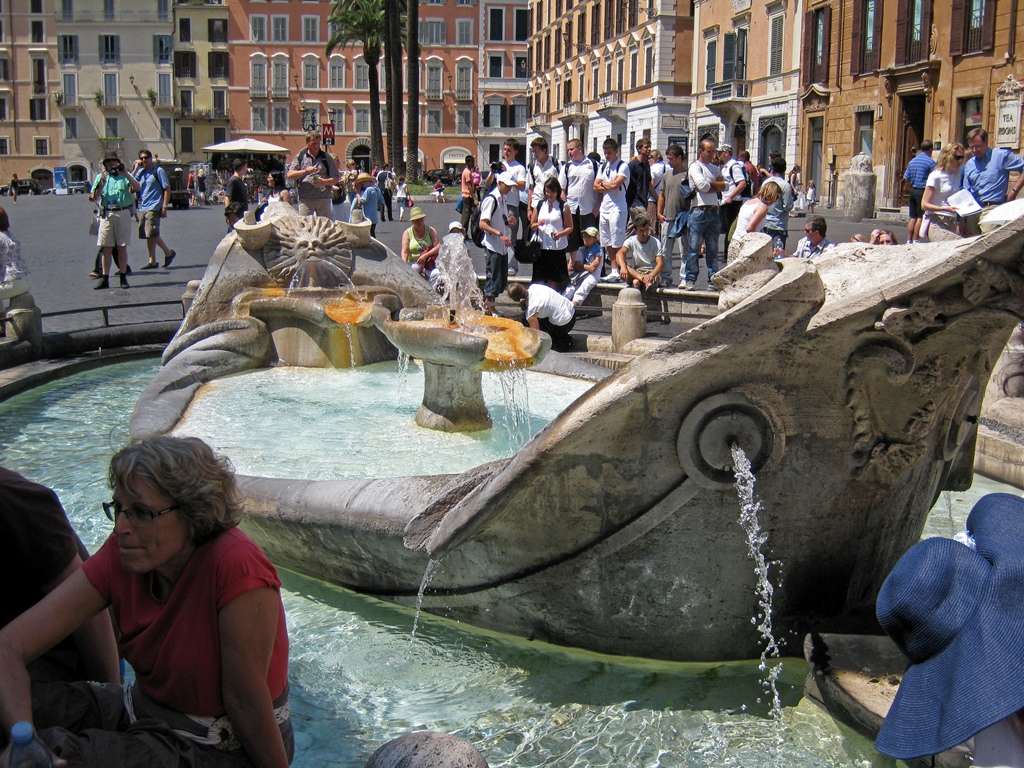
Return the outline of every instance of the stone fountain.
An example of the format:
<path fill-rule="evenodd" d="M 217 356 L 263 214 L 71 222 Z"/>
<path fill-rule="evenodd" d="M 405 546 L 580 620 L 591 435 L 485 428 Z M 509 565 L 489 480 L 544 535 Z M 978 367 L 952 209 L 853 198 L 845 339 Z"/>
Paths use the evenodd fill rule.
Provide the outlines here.
<path fill-rule="evenodd" d="M 512 457 L 454 475 L 335 481 L 243 477 L 248 531 L 278 563 L 351 588 L 412 606 L 429 559 L 442 560 L 423 597 L 423 609 L 479 626 L 597 651 L 680 660 L 749 659 L 757 655 L 755 578 L 740 527 L 731 470 L 731 444 L 744 448 L 756 470 L 773 573 L 781 579 L 775 594 L 775 627 L 784 647 L 795 653 L 807 627 L 836 632 L 872 631 L 874 598 L 885 574 L 920 534 L 932 502 L 943 489 L 970 485 L 979 404 L 995 362 L 1024 309 L 1024 221 L 1019 220 L 976 240 L 892 248 L 845 243 L 820 259 L 773 261 L 767 236 L 747 237 L 737 260 L 715 277 L 724 294 L 721 314 L 629 364 L 593 387 Z M 131 423 L 134 437 L 172 429 L 202 381 L 273 362 L 270 333 L 260 319 L 237 311 L 235 296 L 276 285 L 267 249 L 245 248 L 229 237 L 221 244 L 180 333 L 168 348 L 163 369 L 140 399 Z M 424 283 L 378 243 L 351 249 L 351 280 L 383 289 L 373 301 L 392 310 L 427 306 Z M 298 225 L 283 218 L 274 223 L 278 238 Z"/>

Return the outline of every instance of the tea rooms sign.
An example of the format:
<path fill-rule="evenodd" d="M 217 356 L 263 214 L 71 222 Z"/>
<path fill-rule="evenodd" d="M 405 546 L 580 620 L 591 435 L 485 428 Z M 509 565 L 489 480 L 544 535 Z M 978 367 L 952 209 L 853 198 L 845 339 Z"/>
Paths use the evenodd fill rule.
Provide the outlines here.
<path fill-rule="evenodd" d="M 1006 80 L 998 89 L 995 129 L 995 146 L 1013 149 L 1021 147 L 1020 136 L 1021 110 L 1022 93 L 1024 86 L 1009 74 Z"/>

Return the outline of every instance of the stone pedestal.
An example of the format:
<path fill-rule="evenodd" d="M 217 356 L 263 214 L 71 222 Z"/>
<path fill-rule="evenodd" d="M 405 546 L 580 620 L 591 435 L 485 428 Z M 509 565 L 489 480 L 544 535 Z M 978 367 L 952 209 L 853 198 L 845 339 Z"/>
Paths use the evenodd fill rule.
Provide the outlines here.
<path fill-rule="evenodd" d="M 646 304 L 638 288 L 624 288 L 620 292 L 612 308 L 612 337 L 613 349 L 617 352 L 622 350 L 629 342 L 644 336 L 646 332 Z"/>
<path fill-rule="evenodd" d="M 36 306 L 30 292 L 11 297 L 6 316 L 9 326 L 13 331 L 13 335 L 18 339 L 27 342 L 38 349 L 42 343 L 42 331 L 41 312 Z"/>
<path fill-rule="evenodd" d="M 422 403 L 417 413 L 415 421 L 420 427 L 448 432 L 470 432 L 489 429 L 492 423 L 482 392 L 482 374 L 480 369 L 440 364 L 422 360 L 424 375 L 424 390 Z"/>
<path fill-rule="evenodd" d="M 843 201 L 842 208 L 845 218 L 855 222 L 874 217 L 875 205 L 875 195 L 877 183 L 877 177 L 873 169 L 870 155 L 860 154 L 852 158 L 850 170 L 840 175 L 840 185 Z"/>

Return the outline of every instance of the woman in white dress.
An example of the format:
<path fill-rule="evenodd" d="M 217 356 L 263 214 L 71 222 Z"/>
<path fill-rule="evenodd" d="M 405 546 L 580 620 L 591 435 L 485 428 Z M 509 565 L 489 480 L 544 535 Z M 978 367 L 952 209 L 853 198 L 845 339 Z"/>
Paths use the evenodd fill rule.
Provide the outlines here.
<path fill-rule="evenodd" d="M 960 143 L 953 143 L 943 147 L 935 168 L 928 176 L 922 199 L 925 223 L 921 227 L 920 238 L 925 241 L 951 239 L 951 235 L 962 235 L 960 229 L 961 223 L 955 207 L 948 204 L 948 197 L 961 189 L 960 176 L 965 159 L 965 148 Z"/>
<path fill-rule="evenodd" d="M 549 177 L 544 183 L 544 196 L 536 210 L 536 215 L 531 226 L 540 239 L 540 251 L 533 266 L 533 274 L 531 282 L 550 282 L 558 286 L 559 291 L 563 290 L 568 282 L 568 269 L 566 255 L 568 243 L 567 237 L 572 231 L 573 223 L 571 210 L 560 201 L 561 185 L 556 177 Z"/>

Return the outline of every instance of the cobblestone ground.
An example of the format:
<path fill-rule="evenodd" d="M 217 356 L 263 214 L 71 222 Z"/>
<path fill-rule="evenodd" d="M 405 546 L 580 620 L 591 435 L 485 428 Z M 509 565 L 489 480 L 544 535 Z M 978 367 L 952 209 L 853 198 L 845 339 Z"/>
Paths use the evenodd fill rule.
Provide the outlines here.
<path fill-rule="evenodd" d="M 221 206 L 193 207 L 187 210 L 172 210 L 162 224 L 162 234 L 166 243 L 178 253 L 170 269 L 140 270 L 148 259 L 145 243 L 133 235 L 128 251 L 133 270 L 128 291 L 118 288 L 116 278 L 109 290 L 92 290 L 97 281 L 89 278 L 97 250 L 94 239 L 87 231 L 93 207 L 85 195 L 59 196 L 21 196 L 16 207 L 8 197 L 0 197 L 0 205 L 8 212 L 13 233 L 20 239 L 25 258 L 31 272 L 32 291 L 38 306 L 45 313 L 76 309 L 109 307 L 111 324 L 180 318 L 180 307 L 168 306 L 118 310 L 117 307 L 139 302 L 179 301 L 188 281 L 200 278 L 226 229 Z M 852 224 L 826 210 L 817 211 L 829 221 L 829 236 L 840 243 L 856 232 L 868 232 L 877 225 L 892 229 L 902 243 L 906 236 L 905 223 L 868 221 Z M 103 323 L 98 311 L 84 314 L 44 318 L 44 327 L 47 332 L 95 327 Z M 458 218 L 453 202 L 442 204 L 422 203 L 429 224 L 443 237 L 451 220 Z M 376 236 L 395 252 L 399 252 L 402 233 L 410 224 L 396 221 L 380 223 Z M 790 250 L 802 234 L 804 218 L 790 219 Z M 601 318 L 579 322 L 578 330 L 607 330 L 607 319 Z M 483 274 L 482 252 L 471 246 L 477 273 Z M 656 335 L 672 335 L 679 330 L 672 325 L 656 330 Z M 697 285 L 707 284 L 703 273 Z M 163 255 L 158 250 L 158 260 L 162 265 Z M 520 274 L 529 275 L 528 266 Z"/>

